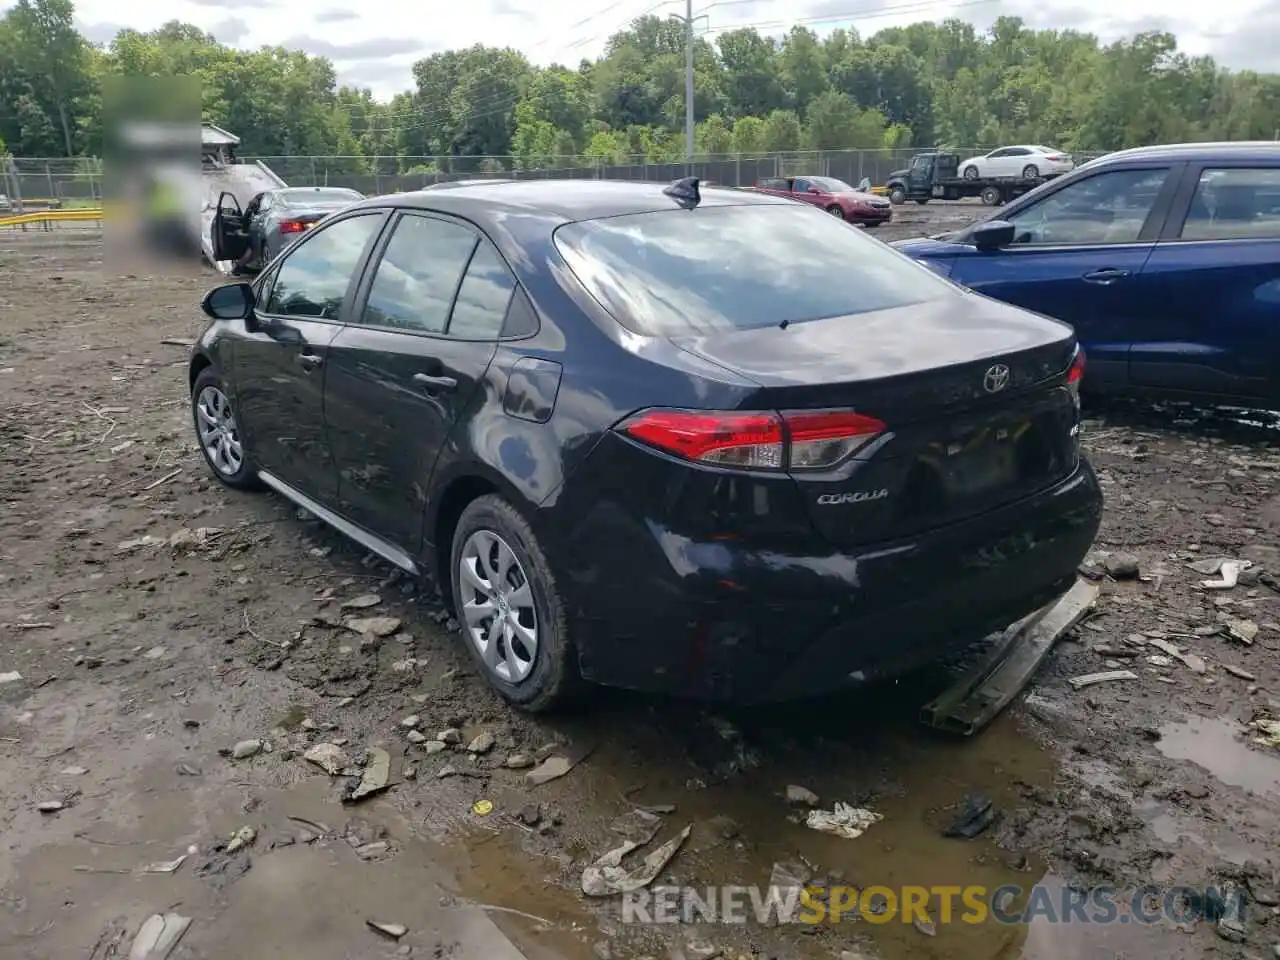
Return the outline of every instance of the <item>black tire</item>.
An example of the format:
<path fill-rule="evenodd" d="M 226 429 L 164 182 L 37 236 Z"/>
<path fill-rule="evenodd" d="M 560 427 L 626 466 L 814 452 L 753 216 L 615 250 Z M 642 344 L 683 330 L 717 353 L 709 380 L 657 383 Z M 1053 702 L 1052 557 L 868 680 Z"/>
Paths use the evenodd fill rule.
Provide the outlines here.
<path fill-rule="evenodd" d="M 871 221 L 863 224 L 864 228 L 869 229 L 873 229 L 882 225 L 882 221 Z"/>
<path fill-rule="evenodd" d="M 979 169 L 975 166 L 971 165 L 964 168 L 962 175 L 963 179 L 970 180 L 975 180 L 979 179 Z"/>
<path fill-rule="evenodd" d="M 999 206 L 1002 202 L 1002 197 L 1000 191 L 994 187 L 985 187 L 979 196 L 984 204 L 990 206 Z"/>
<path fill-rule="evenodd" d="M 238 434 L 233 438 L 239 444 L 240 454 L 239 468 L 231 472 L 219 465 L 202 438 L 202 418 L 200 405 L 208 390 L 218 391 L 225 399 L 230 397 L 215 367 L 209 366 L 200 372 L 193 385 L 190 399 L 193 422 L 197 442 L 207 466 L 216 479 L 227 487 L 241 490 L 260 489 L 262 485 L 252 458 Z M 228 398 L 227 405 L 234 431 L 234 409 Z"/>
<path fill-rule="evenodd" d="M 844 213 L 840 206 L 836 204 L 832 204 L 826 208 L 827 212 L 838 219 L 845 219 Z"/>
<path fill-rule="evenodd" d="M 921 198 L 914 201 L 919 205 L 923 206 L 929 203 L 929 198 Z"/>
<path fill-rule="evenodd" d="M 541 713 L 565 706 L 580 692 L 582 684 L 575 651 L 569 636 L 564 605 L 551 569 L 531 527 L 516 509 L 498 494 L 478 497 L 465 508 L 456 527 L 450 552 L 452 591 L 455 615 L 462 626 L 463 640 L 469 655 L 486 681 L 509 703 L 529 713 Z M 497 675 L 487 666 L 468 629 L 464 614 L 464 586 L 458 573 L 465 545 L 474 533 L 488 531 L 500 537 L 512 550 L 530 588 L 539 636 L 531 673 L 518 683 L 512 683 Z"/>
<path fill-rule="evenodd" d="M 901 205 L 906 202 L 907 196 L 905 190 L 901 187 L 895 186 L 890 190 L 889 197 L 891 204 L 896 205 Z"/>
<path fill-rule="evenodd" d="M 1035 179 L 1039 178 L 1040 174 L 1038 167 L 1033 164 L 1029 164 L 1023 168 L 1022 175 L 1024 179 Z"/>

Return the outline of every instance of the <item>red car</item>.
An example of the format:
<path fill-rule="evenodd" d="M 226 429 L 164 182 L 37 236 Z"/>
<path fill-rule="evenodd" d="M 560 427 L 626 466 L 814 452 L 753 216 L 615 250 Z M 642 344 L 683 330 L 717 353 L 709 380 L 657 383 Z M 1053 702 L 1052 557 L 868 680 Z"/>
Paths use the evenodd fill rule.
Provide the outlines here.
<path fill-rule="evenodd" d="M 841 180 L 828 177 L 770 178 L 757 181 L 755 188 L 758 192 L 787 197 L 822 207 L 834 216 L 871 228 L 892 221 L 892 208 L 889 200 L 858 190 Z"/>

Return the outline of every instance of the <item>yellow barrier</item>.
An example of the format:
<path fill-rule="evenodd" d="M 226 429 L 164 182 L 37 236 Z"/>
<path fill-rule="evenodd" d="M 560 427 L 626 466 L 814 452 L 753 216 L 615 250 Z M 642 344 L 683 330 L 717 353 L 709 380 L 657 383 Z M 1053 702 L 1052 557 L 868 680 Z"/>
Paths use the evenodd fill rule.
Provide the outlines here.
<path fill-rule="evenodd" d="M 84 222 L 101 221 L 103 216 L 101 209 L 87 209 L 57 210 L 36 211 L 4 217 L 0 217 L 0 226 L 17 226 L 38 223 L 63 222 Z"/>

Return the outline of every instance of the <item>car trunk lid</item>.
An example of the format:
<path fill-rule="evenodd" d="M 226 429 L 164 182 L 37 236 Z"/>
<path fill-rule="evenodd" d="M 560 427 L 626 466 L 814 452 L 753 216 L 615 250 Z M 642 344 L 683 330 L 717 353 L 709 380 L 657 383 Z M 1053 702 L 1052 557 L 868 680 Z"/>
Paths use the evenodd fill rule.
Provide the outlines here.
<path fill-rule="evenodd" d="M 1066 325 L 972 295 L 857 316 L 675 339 L 677 347 L 743 375 L 760 386 L 741 403 L 743 409 L 791 411 L 849 409 L 883 422 L 885 429 L 848 459 L 829 469 L 790 471 L 805 496 L 814 526 L 833 544 L 850 545 L 906 536 L 988 510 L 1043 490 L 1072 472 L 1078 460 L 1078 403 L 1065 378 L 1075 350 L 1074 336 Z"/>

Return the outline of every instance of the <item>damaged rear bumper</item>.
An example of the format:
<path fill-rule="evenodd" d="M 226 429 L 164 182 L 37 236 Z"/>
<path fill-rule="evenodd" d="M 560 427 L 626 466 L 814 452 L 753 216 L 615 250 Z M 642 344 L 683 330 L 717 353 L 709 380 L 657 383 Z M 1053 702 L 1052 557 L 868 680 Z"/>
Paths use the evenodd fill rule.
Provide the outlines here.
<path fill-rule="evenodd" d="M 899 675 L 1005 628 L 1063 595 L 1075 583 L 1076 569 L 1093 542 L 1101 520 L 1102 495 L 1091 467 L 1083 459 L 1075 473 L 1049 490 L 993 512 L 904 540 L 838 553 L 805 556 L 750 549 L 740 544 L 678 542 L 669 580 L 655 591 L 651 568 L 641 577 L 622 569 L 599 579 L 588 597 L 575 598 L 572 624 L 584 677 L 600 684 L 707 699 L 747 703 L 802 698 Z M 660 542 L 675 544 L 670 532 L 661 532 Z"/>

